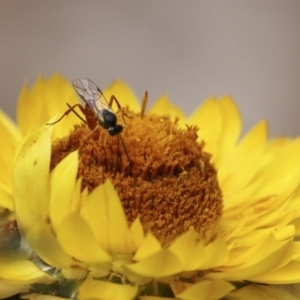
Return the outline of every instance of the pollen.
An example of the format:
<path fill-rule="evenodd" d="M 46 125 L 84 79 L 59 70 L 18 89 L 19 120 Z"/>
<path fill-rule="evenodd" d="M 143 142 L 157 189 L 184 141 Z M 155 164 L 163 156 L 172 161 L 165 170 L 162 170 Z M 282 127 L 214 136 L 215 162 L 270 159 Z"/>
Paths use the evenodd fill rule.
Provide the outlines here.
<path fill-rule="evenodd" d="M 179 127 L 178 120 L 147 113 L 142 119 L 140 114 L 133 115 L 124 126 L 123 132 L 117 136 L 110 136 L 105 129 L 100 127 L 92 133 L 86 125 L 76 126 L 69 136 L 55 142 L 52 147 L 51 170 L 55 167 L 61 160 L 71 152 L 78 149 L 80 162 L 78 172 L 78 178 L 82 178 L 82 189 L 86 189 L 90 192 L 109 178 L 113 183 L 120 197 L 129 225 L 139 216 L 145 232 L 151 231 L 164 246 L 168 246 L 174 239 L 192 227 L 197 231 L 205 242 L 209 242 L 215 233 L 222 214 L 222 194 L 218 183 L 216 170 L 210 162 L 211 155 L 203 151 L 204 142 L 199 142 L 201 135 L 201 130 L 193 126 Z"/>

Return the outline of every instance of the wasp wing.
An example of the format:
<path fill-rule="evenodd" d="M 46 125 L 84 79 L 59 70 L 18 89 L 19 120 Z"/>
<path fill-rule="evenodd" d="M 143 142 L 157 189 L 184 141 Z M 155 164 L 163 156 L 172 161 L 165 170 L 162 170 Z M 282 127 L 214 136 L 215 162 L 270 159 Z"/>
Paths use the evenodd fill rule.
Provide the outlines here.
<path fill-rule="evenodd" d="M 108 110 L 112 112 L 112 110 L 100 89 L 99 89 L 95 83 L 88 79 L 78 79 L 73 81 L 73 86 L 76 91 L 81 98 L 88 104 L 90 108 L 92 108 L 96 115 L 103 119 L 103 111 L 104 109 Z"/>

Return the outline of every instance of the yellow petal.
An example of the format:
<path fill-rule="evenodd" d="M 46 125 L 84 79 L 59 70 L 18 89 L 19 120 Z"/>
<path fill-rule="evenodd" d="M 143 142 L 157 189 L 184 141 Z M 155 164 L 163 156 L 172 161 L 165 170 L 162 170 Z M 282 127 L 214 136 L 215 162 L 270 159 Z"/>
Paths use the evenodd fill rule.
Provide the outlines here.
<path fill-rule="evenodd" d="M 134 93 L 125 83 L 120 80 L 115 80 L 111 85 L 103 90 L 103 93 L 107 100 L 109 102 L 112 95 L 114 95 L 117 99 L 118 100 L 121 107 L 129 107 L 131 111 L 138 112 L 140 109 L 140 107 L 138 99 Z M 115 111 L 119 110 L 115 102 L 112 107 Z"/>
<path fill-rule="evenodd" d="M 133 240 L 133 248 L 137 250 L 143 241 L 145 237 L 144 235 L 144 231 L 140 221 L 139 217 L 135 219 L 130 228 L 130 232 Z"/>
<path fill-rule="evenodd" d="M 205 248 L 206 256 L 205 260 L 200 260 L 202 264 L 197 267 L 199 269 L 206 269 L 220 266 L 221 265 L 226 261 L 229 255 L 229 251 L 225 243 L 221 238 L 217 238 L 206 246 Z"/>
<path fill-rule="evenodd" d="M 4 138 L 5 136 L 5 142 L 1 142 L 0 153 L 0 183 L 6 186 L 10 191 L 12 187 L 11 177 L 13 162 L 14 157 L 17 147 L 21 140 L 21 135 L 15 124 L 6 116 L 2 110 L 0 110 L 0 136 Z"/>
<path fill-rule="evenodd" d="M 99 263 L 95 264 L 88 264 L 87 269 L 88 267 L 89 273 L 93 278 L 103 278 L 108 276 L 111 275 L 112 271 L 112 264 L 110 263 L 102 263 L 98 264 Z"/>
<path fill-rule="evenodd" d="M 118 254 L 131 254 L 134 249 L 126 218 L 120 201 L 116 191 L 112 184 L 108 179 L 104 184 L 100 185 L 89 195 L 87 201 L 82 205 L 81 215 L 89 225 L 96 239 L 103 249 L 109 253 Z"/>
<path fill-rule="evenodd" d="M 56 239 L 48 228 L 35 226 L 28 232 L 26 236 L 26 240 L 31 247 L 39 256 L 43 260 L 48 264 L 55 267 L 60 268 L 69 268 L 73 267 L 76 268 L 80 267 L 80 263 L 76 261 L 72 260 L 72 258 L 65 253 L 61 247 Z"/>
<path fill-rule="evenodd" d="M 69 298 L 65 298 L 54 296 L 42 294 L 31 293 L 33 294 L 30 294 L 22 295 L 22 299 L 39 300 L 62 300 L 71 299 Z"/>
<path fill-rule="evenodd" d="M 258 201 L 262 199 L 257 197 L 253 196 L 257 190 L 261 185 L 264 179 L 262 178 L 255 178 L 254 180 L 242 189 L 240 189 L 240 190 L 230 194 L 231 195 L 224 195 L 224 202 L 223 200 L 224 206 L 224 220 L 230 216 L 234 218 L 237 214 L 237 212 L 244 211 L 245 208 L 249 208 L 249 206 L 252 206 Z M 226 194 L 226 191 L 224 191 L 225 193 Z"/>
<path fill-rule="evenodd" d="M 269 272 L 253 278 L 252 277 L 250 281 L 259 282 L 270 284 L 282 284 L 295 283 L 299 283 L 300 281 L 300 262 L 298 261 L 291 261 L 286 265 L 281 268 L 274 271 Z"/>
<path fill-rule="evenodd" d="M 19 97 L 17 112 L 17 120 L 23 134 L 27 134 L 29 130 L 35 130 L 47 122 L 56 115 L 60 118 L 68 108 L 67 103 L 72 106 L 79 103 L 78 98 L 70 83 L 65 80 L 61 75 L 57 74 L 46 80 L 40 76 L 29 93 L 27 86 L 24 86 Z M 55 129 L 53 135 L 53 139 L 64 136 L 68 134 L 73 125 L 81 122 L 79 118 L 73 113 L 70 114 L 54 126 Z"/>
<path fill-rule="evenodd" d="M 6 185 L 5 187 L 1 182 L 0 185 L 0 207 L 3 207 L 8 209 L 11 211 L 13 211 L 14 207 L 14 201 L 11 190 L 8 189 Z"/>
<path fill-rule="evenodd" d="M 8 298 L 9 297 L 20 293 L 29 291 L 29 287 L 25 285 L 17 285 L 1 282 L 0 283 L 0 299 Z"/>
<path fill-rule="evenodd" d="M 190 229 L 175 240 L 169 248 L 181 261 L 184 266 L 184 271 L 196 270 L 197 266 L 197 262 L 194 260 L 205 257 L 205 247 L 203 241 L 199 240 L 199 235 L 194 229 Z"/>
<path fill-rule="evenodd" d="M 79 288 L 77 298 L 80 300 L 100 299 L 103 300 L 133 300 L 136 295 L 138 291 L 138 287 L 134 286 L 118 284 L 114 284 L 114 283 L 96 280 L 89 276 L 83 283 Z"/>
<path fill-rule="evenodd" d="M 12 140 L 12 142 L 10 142 L 11 150 L 14 151 L 16 150 L 17 145 L 20 141 L 22 136 L 20 131 L 16 124 L 0 109 L 0 122 L 1 134 L 4 133 L 6 134 L 6 138 L 8 138 Z"/>
<path fill-rule="evenodd" d="M 164 297 L 148 296 L 141 296 L 140 295 L 139 300 L 175 300 L 175 298 Z"/>
<path fill-rule="evenodd" d="M 268 229 L 264 230 L 256 230 L 248 233 L 243 236 L 239 236 L 239 239 L 235 238 L 234 246 L 232 247 L 230 255 L 232 256 L 226 261 L 226 266 L 235 265 L 239 265 L 243 263 L 256 253 L 258 252 L 258 250 L 261 246 L 261 241 L 263 241 L 268 238 L 269 233 L 270 235 L 270 231 L 271 230 Z"/>
<path fill-rule="evenodd" d="M 76 212 L 67 216 L 62 222 L 60 227 L 57 232 L 57 237 L 58 241 L 62 247 L 70 256 L 74 257 L 79 260 L 90 263 L 96 263 L 111 262 L 111 256 L 102 249 L 99 245 L 94 237 L 92 232 L 87 224 Z M 73 233 L 76 232 L 76 234 Z"/>
<path fill-rule="evenodd" d="M 149 232 L 143 241 L 140 245 L 140 246 L 137 250 L 133 258 L 134 260 L 139 261 L 144 259 L 151 255 L 156 253 L 160 251 L 161 250 L 161 246 L 159 242 L 151 232 Z"/>
<path fill-rule="evenodd" d="M 236 105 L 232 99 L 228 96 L 224 96 L 219 99 L 218 104 L 221 110 L 223 122 L 222 127 L 222 133 L 220 136 L 220 141 L 218 154 L 219 160 L 223 159 L 223 158 L 228 156 L 232 152 L 237 142 L 241 132 L 242 128 L 242 119 L 239 111 Z"/>
<path fill-rule="evenodd" d="M 257 198 L 263 197 L 266 195 L 283 193 L 288 188 L 292 188 L 292 190 L 296 188 L 298 184 L 292 179 L 299 178 L 299 171 L 298 167 L 300 163 L 300 158 L 299 154 L 300 148 L 300 137 L 294 141 L 288 144 L 279 155 L 269 163 L 268 167 L 263 170 L 262 176 L 264 176 L 264 180 L 261 186 L 253 196 Z M 278 170 L 280 170 L 280 176 L 278 176 Z"/>
<path fill-rule="evenodd" d="M 175 298 L 164 297 L 150 296 L 141 296 L 140 295 L 139 300 L 175 300 Z"/>
<path fill-rule="evenodd" d="M 44 124 L 47 120 L 47 111 L 45 106 L 45 102 L 47 99 L 47 93 L 46 80 L 40 76 L 29 93 L 26 85 L 23 89 L 19 98 L 18 103 L 18 112 L 17 116 L 19 125 L 24 135 L 28 133 L 29 130 L 35 130 Z"/>
<path fill-rule="evenodd" d="M 124 277 L 126 277 L 129 281 L 130 282 L 136 284 L 140 286 L 142 286 L 149 283 L 153 281 L 153 279 L 152 277 L 148 277 L 142 276 L 130 271 L 129 269 L 124 268 L 122 269 L 123 273 L 122 273 Z"/>
<path fill-rule="evenodd" d="M 18 98 L 17 113 L 17 121 L 20 129 L 23 135 L 26 135 L 29 130 L 32 126 L 32 119 L 36 117 L 35 116 L 33 109 L 35 109 L 35 106 L 33 106 L 30 100 L 30 93 L 26 84 L 25 83 Z"/>
<path fill-rule="evenodd" d="M 283 262 L 287 263 L 287 261 L 291 260 L 293 253 L 292 240 L 282 241 L 278 241 L 271 235 L 263 241 L 258 249 L 257 253 L 254 253 L 251 257 L 249 254 L 248 260 L 243 264 L 238 267 L 226 268 L 221 269 L 224 272 L 214 273 L 210 273 L 206 276 L 212 278 L 224 279 L 232 281 L 245 280 L 253 277 L 257 277 L 274 269 L 281 265 Z"/>
<path fill-rule="evenodd" d="M 88 194 L 87 188 L 86 190 L 81 191 L 82 183 L 82 178 L 79 178 L 76 182 L 73 191 L 72 199 L 73 198 L 71 209 L 72 210 L 79 211 L 80 209 L 81 204 L 85 202 L 87 198 Z"/>
<path fill-rule="evenodd" d="M 61 223 L 65 216 L 69 214 L 73 211 L 78 210 L 78 203 L 74 203 L 73 193 L 75 187 L 78 168 L 78 152 L 74 151 L 62 160 L 55 168 L 51 174 L 51 181 L 50 188 L 51 186 L 50 207 L 50 217 L 52 226 L 55 232 L 56 232 Z"/>
<path fill-rule="evenodd" d="M 300 262 L 300 242 L 298 241 L 296 242 L 294 242 L 293 245 L 294 251 L 293 260 L 295 260 L 299 262 Z"/>
<path fill-rule="evenodd" d="M 213 154 L 212 160 L 215 161 L 216 157 L 218 153 L 219 145 L 219 141 L 222 130 L 223 122 L 222 113 L 220 108 L 215 99 L 216 98 L 209 98 L 200 105 L 193 113 L 188 120 L 188 125 L 196 125 L 200 128 L 199 133 L 199 141 L 204 140 L 205 142 L 205 151 L 209 152 L 209 153 Z"/>
<path fill-rule="evenodd" d="M 76 269 L 72 268 L 74 269 L 63 269 L 61 270 L 61 274 L 65 279 L 72 280 L 80 280 L 86 278 L 87 274 L 88 274 L 88 270 L 84 269 Z"/>
<path fill-rule="evenodd" d="M 293 238 L 295 234 L 295 229 L 293 225 L 288 225 L 280 229 L 278 229 L 275 233 L 274 231 L 274 236 L 275 236 L 277 240 L 285 240 L 291 238 Z"/>
<path fill-rule="evenodd" d="M 150 256 L 139 262 L 125 265 L 124 268 L 129 270 L 132 272 L 142 276 L 149 277 L 153 277 L 158 278 L 170 276 L 178 273 L 182 271 L 183 269 L 182 263 L 180 261 L 170 250 L 166 249 L 162 249 L 162 250 Z"/>
<path fill-rule="evenodd" d="M 183 282 L 175 282 L 171 283 L 171 288 L 174 293 L 179 299 L 190 300 L 199 300 L 197 299 L 206 300 L 211 300 L 220 299 L 226 296 L 230 292 L 236 288 L 233 285 L 225 281 L 217 280 L 204 279 L 195 284 L 191 284 Z"/>
<path fill-rule="evenodd" d="M 14 284 L 32 284 L 37 282 L 42 283 L 50 283 L 54 281 L 53 278 L 43 271 L 32 262 L 28 259 L 15 256 L 5 253 L 0 253 L 0 267 L 1 271 L 0 278 L 1 281 L 5 281 Z"/>
<path fill-rule="evenodd" d="M 158 98 L 152 106 L 149 111 L 152 113 L 162 116 L 169 116 L 173 118 L 178 117 L 180 121 L 184 123 L 184 121 L 186 117 L 182 110 L 171 102 L 167 96 L 168 95 L 163 94 Z"/>
<path fill-rule="evenodd" d="M 59 74 L 55 74 L 49 78 L 46 82 L 46 89 L 47 93 L 45 96 L 46 98 L 44 102 L 44 105 L 46 116 L 45 115 L 46 120 L 57 114 L 60 110 L 64 111 L 68 109 L 66 103 L 70 104 L 71 106 L 79 103 L 78 98 L 72 84 Z M 74 118 L 74 120 L 78 120 L 75 114 L 71 114 Z"/>
<path fill-rule="evenodd" d="M 189 230 L 174 241 L 170 247 L 170 249 L 182 262 L 184 266 L 184 271 L 201 270 L 210 269 L 221 265 L 225 262 L 228 257 L 228 250 L 223 240 L 217 239 L 209 244 L 205 246 L 203 242 L 199 241 L 199 237 L 198 233 L 193 230 Z"/>
<path fill-rule="evenodd" d="M 42 119 L 43 120 L 47 120 L 47 108 L 46 110 L 47 104 L 47 81 L 44 77 L 40 76 L 35 83 L 32 88 L 30 92 L 30 97 L 32 108 L 32 113 L 39 113 L 33 117 L 35 118 L 31 118 L 36 122 L 35 124 L 37 125 L 33 126 L 33 128 L 40 127 L 43 123 Z"/>
<path fill-rule="evenodd" d="M 24 141 L 17 156 L 13 173 L 14 201 L 15 199 L 15 211 L 18 221 L 19 227 L 25 232 L 33 227 L 46 222 L 48 215 L 49 181 L 49 174 L 51 143 L 50 134 L 44 129 L 39 129 L 28 136 Z"/>
<path fill-rule="evenodd" d="M 262 172 L 266 166 L 267 167 L 269 163 L 282 153 L 288 146 L 290 144 L 293 142 L 292 139 L 285 137 L 284 138 L 280 137 L 281 138 L 276 138 L 268 142 L 266 149 L 266 152 L 260 168 Z"/>
<path fill-rule="evenodd" d="M 229 195 L 234 192 L 242 189 L 254 176 L 257 171 L 257 162 L 261 160 L 263 153 L 265 149 L 267 138 L 267 128 L 265 122 L 260 122 L 246 135 L 242 141 L 231 154 L 227 158 L 225 162 L 219 166 L 220 168 L 218 174 L 219 181 L 223 192 L 225 196 Z"/>
<path fill-rule="evenodd" d="M 57 116 L 57 118 L 61 117 L 68 108 L 67 103 L 71 106 L 81 103 L 74 89 L 69 81 L 59 74 L 54 74 L 46 83 L 47 91 L 44 102 L 45 108 L 45 119 L 43 119 L 43 122 L 47 122 L 51 117 Z M 79 124 L 83 122 L 72 112 L 68 116 L 56 124 L 54 126 L 54 130 L 52 140 L 66 136 L 69 134 L 70 130 L 72 130 L 75 124 Z M 76 111 L 85 119 L 80 110 L 77 107 Z M 83 107 L 86 104 L 82 103 Z"/>
<path fill-rule="evenodd" d="M 250 299 L 261 300 L 295 300 L 299 299 L 295 297 L 289 293 L 283 290 L 273 286 L 255 285 L 249 285 L 247 286 L 239 289 L 230 293 L 231 294 L 226 297 L 228 300 L 246 300 Z"/>
<path fill-rule="evenodd" d="M 299 218 L 293 222 L 294 227 L 295 225 L 295 231 L 296 229 L 295 233 L 295 236 L 298 236 L 296 237 L 300 236 L 300 219 Z"/>

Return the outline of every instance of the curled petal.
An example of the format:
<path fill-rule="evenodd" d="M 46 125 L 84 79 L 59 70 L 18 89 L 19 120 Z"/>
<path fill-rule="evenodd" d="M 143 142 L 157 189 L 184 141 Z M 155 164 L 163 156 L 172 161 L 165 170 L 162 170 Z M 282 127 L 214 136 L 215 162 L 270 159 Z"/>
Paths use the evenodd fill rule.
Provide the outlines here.
<path fill-rule="evenodd" d="M 73 196 L 73 192 L 75 187 L 78 165 L 78 152 L 74 151 L 60 162 L 52 172 L 51 176 L 51 180 L 50 213 L 50 217 L 52 226 L 55 232 L 65 216 L 69 214 L 73 211 L 78 210 L 78 203 L 73 201 L 77 199 Z"/>
<path fill-rule="evenodd" d="M 19 226 L 24 233 L 25 233 L 35 226 L 45 224 L 48 216 L 49 188 L 50 177 L 49 170 L 51 153 L 51 139 L 49 133 L 44 129 L 39 129 L 28 136 L 22 144 L 15 162 L 15 165 L 13 173 L 13 180 L 15 207 L 15 211 L 18 221 Z"/>

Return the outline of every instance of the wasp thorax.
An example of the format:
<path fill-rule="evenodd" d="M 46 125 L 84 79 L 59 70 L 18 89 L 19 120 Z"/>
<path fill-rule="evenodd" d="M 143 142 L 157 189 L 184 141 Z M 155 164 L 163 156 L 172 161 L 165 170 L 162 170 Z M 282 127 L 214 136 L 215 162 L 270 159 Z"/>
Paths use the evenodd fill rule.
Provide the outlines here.
<path fill-rule="evenodd" d="M 100 125 L 106 129 L 108 129 L 115 126 L 117 123 L 117 118 L 115 114 L 105 109 L 104 108 L 102 112 L 102 116 L 103 120 L 99 119 Z"/>
<path fill-rule="evenodd" d="M 79 149 L 80 162 L 77 176 L 82 178 L 82 189 L 86 188 L 91 191 L 108 178 L 113 182 L 120 196 L 129 224 L 139 215 L 145 230 L 150 230 L 164 245 L 168 245 L 173 239 L 193 226 L 207 242 L 213 236 L 222 213 L 222 195 L 218 184 L 216 171 L 210 161 L 210 154 L 203 151 L 204 142 L 198 142 L 197 128 L 187 126 L 181 130 L 177 124 L 169 118 L 150 114 L 146 115 L 142 120 L 138 114 L 130 118 L 124 128 L 116 123 L 107 130 L 99 127 L 100 134 L 96 136 L 89 135 L 90 129 L 86 126 L 76 126 L 69 136 L 55 143 L 52 150 L 52 168 L 64 157 L 73 150 Z M 109 135 L 118 135 L 114 137 Z"/>

